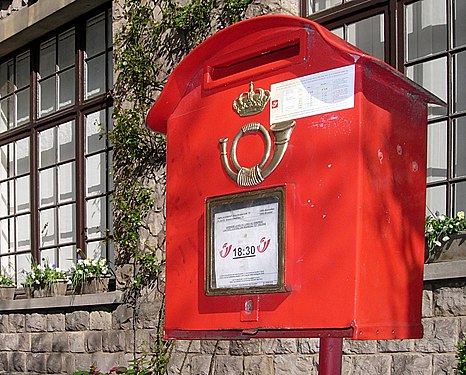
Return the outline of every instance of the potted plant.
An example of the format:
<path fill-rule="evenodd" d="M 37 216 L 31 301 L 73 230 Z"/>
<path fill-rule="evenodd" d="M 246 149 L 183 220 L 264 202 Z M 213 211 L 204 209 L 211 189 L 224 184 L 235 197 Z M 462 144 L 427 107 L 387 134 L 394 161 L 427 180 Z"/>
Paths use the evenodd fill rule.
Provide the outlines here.
<path fill-rule="evenodd" d="M 65 295 L 68 281 L 68 277 L 67 272 L 62 270 L 54 265 L 50 266 L 46 260 L 42 258 L 43 264 L 39 264 L 33 260 L 31 260 L 31 269 L 29 272 L 25 272 L 25 278 L 22 284 L 26 291 L 26 295 L 29 297 L 40 297 L 61 296 Z"/>
<path fill-rule="evenodd" d="M 460 238 L 462 233 L 466 232 L 466 223 L 464 211 L 459 211 L 456 216 L 450 217 L 436 213 L 435 215 L 429 215 L 426 219 L 425 227 L 426 247 L 426 263 L 441 260 L 452 260 L 457 257 L 464 258 L 466 255 L 466 248 L 462 246 L 465 242 L 464 238 Z"/>
<path fill-rule="evenodd" d="M 0 274 L 0 300 L 10 300 L 14 299 L 14 297 L 16 286 L 14 281 L 12 277 L 7 273 L 5 269 L 4 268 Z"/>
<path fill-rule="evenodd" d="M 103 258 L 93 259 L 86 257 L 85 259 L 78 251 L 78 257 L 77 261 L 70 269 L 70 277 L 74 293 L 82 294 L 99 293 L 108 291 L 108 283 L 112 271 L 107 260 Z"/>

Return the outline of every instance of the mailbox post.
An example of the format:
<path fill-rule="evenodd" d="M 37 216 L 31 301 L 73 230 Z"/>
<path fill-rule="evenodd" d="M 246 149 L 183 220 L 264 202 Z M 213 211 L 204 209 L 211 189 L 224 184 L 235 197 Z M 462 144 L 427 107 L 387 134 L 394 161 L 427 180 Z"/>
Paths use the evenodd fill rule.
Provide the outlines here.
<path fill-rule="evenodd" d="M 177 339 L 240 339 L 278 337 L 323 337 L 321 357 L 332 357 L 331 364 L 341 367 L 341 338 L 360 340 L 422 338 L 421 311 L 423 277 L 427 115 L 427 103 L 443 103 L 384 63 L 362 52 L 311 21 L 291 16 L 271 15 L 240 22 L 212 36 L 188 55 L 174 71 L 160 96 L 148 114 L 147 123 L 151 129 L 167 134 L 167 179 L 166 304 L 165 337 Z M 334 354 L 339 345 L 340 364 L 336 363 Z"/>

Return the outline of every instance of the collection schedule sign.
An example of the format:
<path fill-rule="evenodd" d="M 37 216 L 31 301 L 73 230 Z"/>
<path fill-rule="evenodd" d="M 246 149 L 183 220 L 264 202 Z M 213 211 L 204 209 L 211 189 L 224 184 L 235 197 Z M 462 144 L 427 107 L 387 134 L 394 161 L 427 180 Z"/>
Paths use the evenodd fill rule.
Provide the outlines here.
<path fill-rule="evenodd" d="M 216 198 L 208 201 L 207 206 L 208 215 L 207 262 L 207 277 L 206 290 L 207 294 L 232 294 L 244 292 L 250 293 L 281 289 L 283 285 L 283 199 L 284 194 L 283 189 L 279 188 L 256 192 Z"/>

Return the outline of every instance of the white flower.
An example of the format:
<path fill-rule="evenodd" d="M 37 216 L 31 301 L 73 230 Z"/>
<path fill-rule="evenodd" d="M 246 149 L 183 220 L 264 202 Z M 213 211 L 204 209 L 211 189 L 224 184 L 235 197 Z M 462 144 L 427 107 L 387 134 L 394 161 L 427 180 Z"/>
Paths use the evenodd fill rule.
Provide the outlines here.
<path fill-rule="evenodd" d="M 438 219 L 441 221 L 444 221 L 445 219 L 445 215 L 439 215 Z"/>
<path fill-rule="evenodd" d="M 94 260 L 92 260 L 92 264 L 93 266 L 97 266 L 97 262 L 94 258 Z"/>
<path fill-rule="evenodd" d="M 446 242 L 447 241 L 451 238 L 448 236 L 444 236 L 442 239 L 442 241 Z"/>
<path fill-rule="evenodd" d="M 91 263 L 88 257 L 87 259 L 85 259 L 83 263 L 85 264 L 83 265 L 89 266 Z"/>
<path fill-rule="evenodd" d="M 439 241 L 436 241 L 434 242 L 436 246 L 440 246 L 443 244 Z"/>
<path fill-rule="evenodd" d="M 428 233 L 432 233 L 434 230 L 432 226 L 429 226 L 429 228 L 427 230 Z"/>
<path fill-rule="evenodd" d="M 460 211 L 457 213 L 457 217 L 462 220 L 465 218 L 465 215 L 464 211 Z"/>

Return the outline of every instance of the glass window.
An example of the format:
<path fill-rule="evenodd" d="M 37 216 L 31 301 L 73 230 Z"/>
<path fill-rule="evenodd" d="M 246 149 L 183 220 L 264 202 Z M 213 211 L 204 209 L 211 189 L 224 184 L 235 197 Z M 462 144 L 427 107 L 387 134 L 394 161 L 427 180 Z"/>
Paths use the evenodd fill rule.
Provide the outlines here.
<path fill-rule="evenodd" d="M 30 114 L 30 52 L 26 51 L 0 64 L 0 133 L 1 133 L 25 124 L 29 122 Z"/>
<path fill-rule="evenodd" d="M 353 23 L 347 25 L 347 33 L 346 40 L 350 43 L 356 46 L 367 53 L 384 61 L 384 15 L 380 14 L 372 17 L 367 18 L 357 22 Z"/>
<path fill-rule="evenodd" d="M 418 58 L 431 55 L 438 52 L 445 51 L 447 47 L 446 0 L 422 0 L 406 6 L 405 11 L 405 57 L 407 61 Z"/>
<path fill-rule="evenodd" d="M 72 24 L 48 37 L 37 41 L 27 50 L 0 61 L 0 267 L 6 267 L 15 272 L 19 284 L 24 276 L 21 270 L 29 271 L 31 256 L 37 260 L 46 259 L 49 263 L 67 269 L 76 257 L 76 248 L 84 249 L 92 257 L 103 256 L 113 260 L 111 238 L 111 191 L 113 187 L 109 175 L 111 169 L 112 147 L 107 138 L 107 131 L 111 129 L 112 116 L 108 101 L 107 90 L 111 87 L 112 57 L 111 11 L 107 10 L 93 15 L 83 22 Z M 31 114 L 30 103 L 37 103 L 37 113 Z M 77 92 L 84 92 L 84 98 L 80 101 Z M 51 116 L 59 111 L 61 117 Z"/>

